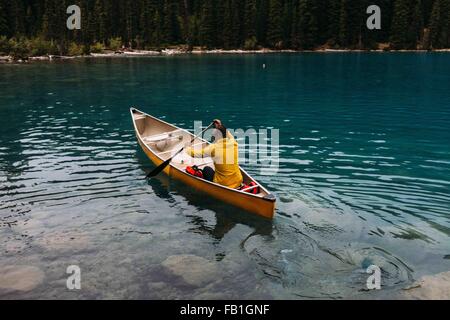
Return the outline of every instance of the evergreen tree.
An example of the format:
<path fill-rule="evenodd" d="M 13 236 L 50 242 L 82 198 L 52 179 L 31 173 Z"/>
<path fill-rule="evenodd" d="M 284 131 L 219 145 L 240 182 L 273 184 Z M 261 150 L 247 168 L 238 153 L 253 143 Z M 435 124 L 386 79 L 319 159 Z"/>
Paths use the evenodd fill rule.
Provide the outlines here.
<path fill-rule="evenodd" d="M 179 26 L 178 21 L 175 10 L 174 4 L 172 0 L 165 0 L 164 5 L 164 17 L 163 21 L 162 32 L 163 38 L 165 43 L 170 44 L 174 44 L 178 43 L 179 39 Z"/>
<path fill-rule="evenodd" d="M 214 8 L 215 0 L 205 0 L 203 5 L 201 17 L 201 22 L 199 30 L 199 35 L 200 45 L 201 45 L 207 48 L 212 48 L 216 46 L 216 39 L 217 35 L 215 15 Z"/>
<path fill-rule="evenodd" d="M 151 18 L 152 14 L 152 8 L 150 4 L 149 0 L 144 0 L 141 5 L 142 5 L 140 9 L 140 18 L 139 22 L 140 30 L 140 37 L 143 41 L 143 42 L 147 44 L 150 43 L 151 39 L 151 34 L 152 22 Z"/>
<path fill-rule="evenodd" d="M 21 36 L 25 35 L 25 20 L 26 14 L 24 5 L 23 0 L 16 0 L 11 2 L 12 9 L 11 11 L 14 18 L 14 30 L 15 34 Z"/>
<path fill-rule="evenodd" d="M 140 43 L 138 28 L 139 26 L 138 6 L 136 1 L 130 0 L 122 0 L 124 6 L 122 9 L 121 15 L 124 19 L 123 24 L 124 22 L 124 34 L 123 36 L 124 42 L 127 47 L 134 48 L 137 43 Z"/>
<path fill-rule="evenodd" d="M 55 21 L 55 27 L 54 44 L 57 45 L 58 51 L 60 55 L 64 55 L 67 51 L 68 47 L 67 40 L 67 35 L 66 18 L 67 20 L 66 10 L 69 4 L 68 3 L 69 0 L 61 0 L 56 2 L 55 3 L 55 14 L 56 12 Z"/>
<path fill-rule="evenodd" d="M 330 40 L 329 34 L 329 30 L 331 21 L 329 19 L 330 15 L 329 11 L 331 11 L 332 6 L 336 0 L 315 0 L 315 10 L 314 14 L 317 22 L 317 37 L 314 41 L 318 44 L 323 44 Z"/>
<path fill-rule="evenodd" d="M 416 2 L 411 19 L 409 34 L 409 42 L 417 44 L 417 43 L 422 42 L 423 38 L 423 33 L 424 25 L 422 9 L 422 1 L 420 0 L 416 0 Z"/>
<path fill-rule="evenodd" d="M 269 1 L 271 0 L 260 0 L 259 3 L 259 7 L 257 7 L 257 22 L 256 33 L 257 41 L 263 45 L 267 45 L 267 31 L 268 27 L 269 11 Z"/>
<path fill-rule="evenodd" d="M 161 45 L 162 38 L 162 34 L 161 30 L 162 20 L 159 10 L 156 10 L 155 13 L 153 20 L 153 24 L 154 28 L 152 36 L 152 45 L 156 47 L 160 47 Z"/>
<path fill-rule="evenodd" d="M 9 30 L 6 17 L 6 9 L 5 0 L 0 0 L 0 36 L 4 36 L 9 34 Z"/>
<path fill-rule="evenodd" d="M 340 22 L 341 8 L 341 0 L 329 0 L 328 3 L 327 17 L 326 18 L 328 25 L 327 29 L 326 40 L 330 40 L 332 45 L 336 45 L 339 41 L 340 28 L 341 20 Z"/>
<path fill-rule="evenodd" d="M 450 47 L 450 0 L 447 0 L 447 9 L 448 7 L 447 13 L 446 26 L 447 24 L 446 31 L 447 35 L 447 39 L 445 47 L 448 48 Z"/>
<path fill-rule="evenodd" d="M 402 49 L 409 48 L 411 44 L 410 45 L 409 32 L 410 28 L 409 24 L 410 18 L 410 0 L 395 0 L 394 13 L 392 27 L 391 42 L 391 46 L 395 49 Z"/>
<path fill-rule="evenodd" d="M 349 41 L 348 31 L 348 24 L 347 26 L 348 21 L 348 17 L 347 6 L 348 0 L 341 0 L 340 12 L 339 17 L 339 43 L 341 47 L 345 47 L 347 46 Z"/>
<path fill-rule="evenodd" d="M 116 23 L 117 25 L 117 22 L 113 15 L 113 4 L 112 2 L 107 0 L 103 0 L 103 8 L 104 12 L 103 23 L 102 29 L 103 28 L 105 34 L 104 35 L 105 41 L 107 42 L 114 36 L 113 33 L 113 29 L 117 28 Z M 145 3 L 145 1 L 142 2 Z"/>
<path fill-rule="evenodd" d="M 285 1 L 284 6 L 282 19 L 283 31 L 283 40 L 284 46 L 290 47 L 293 19 L 293 6 L 292 1 Z"/>
<path fill-rule="evenodd" d="M 188 45 L 188 51 L 192 51 L 192 37 L 193 39 L 192 31 L 190 27 L 189 16 L 189 4 L 188 0 L 183 0 L 183 38 L 185 39 L 185 43 Z"/>
<path fill-rule="evenodd" d="M 103 0 L 96 0 L 95 3 L 93 15 L 92 19 L 93 23 L 92 37 L 93 41 L 97 42 L 101 42 L 105 43 L 107 39 L 106 32 L 106 14 L 104 6 Z"/>
<path fill-rule="evenodd" d="M 314 0 L 300 0 L 298 5 L 297 12 L 295 20 L 297 21 L 295 26 L 296 30 L 295 29 L 296 38 L 293 39 L 297 48 L 302 49 L 313 49 L 316 45 L 317 31 L 316 4 Z"/>
<path fill-rule="evenodd" d="M 281 0 L 270 0 L 269 12 L 269 16 L 267 36 L 267 41 L 270 46 L 276 48 L 281 48 L 283 45 L 282 41 L 283 39 L 282 13 L 283 11 Z"/>
<path fill-rule="evenodd" d="M 366 34 L 364 30 L 367 30 L 366 23 L 367 16 L 365 14 L 367 7 L 371 4 L 365 0 L 360 0 L 358 1 L 348 1 L 347 5 L 348 17 L 347 27 L 348 33 L 348 43 L 349 47 L 354 48 L 363 49 L 364 38 Z"/>
<path fill-rule="evenodd" d="M 25 19 L 26 23 L 25 29 L 26 27 L 26 35 L 29 36 L 34 34 L 36 30 L 35 28 L 36 24 L 36 19 L 33 14 L 31 5 L 28 5 L 26 11 L 26 15 Z M 1 13 L 0 11 L 0 15 L 1 17 Z M 1 7 L 0 10 L 1 12 Z"/>
<path fill-rule="evenodd" d="M 246 40 L 254 38 L 256 38 L 257 34 L 256 33 L 256 27 L 257 11 L 256 0 L 246 0 L 245 4 L 244 25 L 244 39 Z"/>
<path fill-rule="evenodd" d="M 80 8 L 82 13 L 81 18 L 81 33 L 79 37 L 79 40 L 84 46 L 85 53 L 89 51 L 89 46 L 91 43 L 91 36 L 93 32 L 91 31 L 92 27 L 92 15 L 89 14 L 90 10 L 89 2 L 87 1 L 82 1 L 80 4 Z M 46 15 L 44 15 L 44 25 L 45 23 Z"/>
<path fill-rule="evenodd" d="M 231 8 L 231 0 L 223 0 L 223 4 L 222 11 L 223 12 L 222 25 L 223 34 L 221 39 L 223 47 L 226 49 L 230 49 L 232 47 L 233 39 L 233 14 Z"/>
<path fill-rule="evenodd" d="M 293 9 L 293 14 L 291 32 L 291 39 L 290 44 L 291 42 L 291 47 L 295 49 L 300 49 L 301 45 L 300 26 L 300 14 L 298 4 L 296 3 L 294 8 Z"/>
<path fill-rule="evenodd" d="M 440 22 L 439 21 L 441 28 L 439 38 L 439 44 L 441 48 L 448 48 L 450 45 L 450 0 L 440 0 L 441 11 Z"/>
<path fill-rule="evenodd" d="M 241 6 L 241 0 L 232 0 L 232 8 L 231 6 L 233 19 L 232 28 L 233 32 L 232 37 L 232 44 L 233 48 L 240 47 L 242 42 L 242 38 L 241 38 L 243 26 L 242 19 L 243 18 L 241 15 L 243 11 L 243 9 Z"/>
<path fill-rule="evenodd" d="M 432 11 L 430 19 L 430 35 L 431 47 L 434 48 L 438 48 L 440 47 L 439 36 L 441 29 L 440 23 L 441 19 L 441 2 L 440 0 L 436 0 L 433 5 Z"/>
<path fill-rule="evenodd" d="M 58 27 L 57 23 L 56 0 L 45 0 L 44 12 L 42 29 L 42 33 L 44 37 L 50 40 L 55 40 L 58 36 L 57 32 Z"/>

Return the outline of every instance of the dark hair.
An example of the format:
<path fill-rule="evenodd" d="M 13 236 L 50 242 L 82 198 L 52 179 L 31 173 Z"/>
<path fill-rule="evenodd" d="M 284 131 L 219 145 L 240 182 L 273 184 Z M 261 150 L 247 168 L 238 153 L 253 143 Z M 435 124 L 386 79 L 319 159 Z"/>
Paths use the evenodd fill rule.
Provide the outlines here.
<path fill-rule="evenodd" d="M 219 125 L 218 126 L 217 124 L 216 129 L 220 131 L 222 135 L 222 138 L 226 138 L 227 134 L 227 128 L 222 124 Z"/>

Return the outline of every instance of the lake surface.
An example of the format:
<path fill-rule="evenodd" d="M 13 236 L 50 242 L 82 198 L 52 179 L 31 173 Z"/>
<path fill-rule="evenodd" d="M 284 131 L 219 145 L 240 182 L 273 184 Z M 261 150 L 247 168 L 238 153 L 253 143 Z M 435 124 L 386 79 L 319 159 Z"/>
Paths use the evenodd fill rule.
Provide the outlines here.
<path fill-rule="evenodd" d="M 26 65 L 0 65 L 0 270 L 22 270 L 15 276 L 25 280 L 20 292 L 0 280 L 0 298 L 165 299 L 181 298 L 246 299 L 357 298 L 396 297 L 417 278 L 450 269 L 450 55 L 435 53 L 363 53 L 332 54 L 306 53 L 238 56 L 191 56 L 76 60 L 58 63 L 38 63 Z M 272 223 L 221 204 L 163 176 L 147 182 L 143 177 L 153 167 L 136 142 L 129 113 L 131 105 L 187 129 L 194 128 L 194 120 L 208 121 L 218 117 L 231 128 L 275 128 L 280 130 L 278 174 L 270 176 L 262 174 L 260 167 L 245 165 L 245 169 L 277 196 L 277 213 Z M 204 281 L 190 279 L 189 270 L 174 270 L 167 267 L 167 261 L 175 261 L 182 255 L 194 255 L 194 269 L 205 275 Z M 366 268 L 373 264 L 382 268 L 382 291 L 366 291 Z M 69 291 L 66 287 L 66 267 L 77 264 L 81 269 L 81 290 Z"/>

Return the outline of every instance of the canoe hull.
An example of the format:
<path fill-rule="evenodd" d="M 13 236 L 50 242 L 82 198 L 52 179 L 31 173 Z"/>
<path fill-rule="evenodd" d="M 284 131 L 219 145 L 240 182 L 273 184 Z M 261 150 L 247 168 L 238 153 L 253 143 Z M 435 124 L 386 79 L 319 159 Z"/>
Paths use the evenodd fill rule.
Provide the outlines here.
<path fill-rule="evenodd" d="M 205 184 L 204 182 L 176 169 L 171 166 L 167 166 L 163 172 L 170 177 L 186 184 L 219 200 L 249 212 L 263 217 L 269 219 L 273 219 L 275 208 L 275 201 L 262 198 L 256 198 L 249 195 L 241 194 L 236 194 L 233 192 L 215 185 Z M 138 135 L 137 138 L 141 147 L 147 156 L 156 167 L 164 162 L 156 156 L 141 140 Z"/>
<path fill-rule="evenodd" d="M 275 197 L 269 193 L 261 186 L 267 196 L 258 196 L 221 186 L 217 184 L 195 177 L 176 167 L 171 164 L 165 168 L 163 172 L 170 177 L 184 183 L 221 201 L 268 219 L 273 219 L 275 208 Z M 148 147 L 141 136 L 140 132 L 145 131 L 141 124 L 135 124 L 136 137 L 142 149 L 155 166 L 162 164 L 164 160 L 153 152 L 154 151 Z M 131 113 L 133 118 L 133 112 L 138 112 L 148 117 L 149 116 L 135 109 L 131 109 Z M 161 121 L 152 117 L 151 117 L 151 121 Z M 249 175 L 243 171 L 243 172 L 247 177 Z"/>

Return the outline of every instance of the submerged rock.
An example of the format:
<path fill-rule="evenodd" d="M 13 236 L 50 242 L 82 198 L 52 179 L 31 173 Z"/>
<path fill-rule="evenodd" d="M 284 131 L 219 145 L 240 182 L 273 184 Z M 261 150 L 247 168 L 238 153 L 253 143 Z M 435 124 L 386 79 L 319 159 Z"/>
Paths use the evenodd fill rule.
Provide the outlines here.
<path fill-rule="evenodd" d="M 450 272 L 445 272 L 429 276 L 425 276 L 404 291 L 403 297 L 407 299 L 439 300 L 446 300 L 450 299 Z"/>
<path fill-rule="evenodd" d="M 18 221 L 17 226 L 13 229 L 23 234 L 28 236 L 32 236 L 34 237 L 45 232 L 45 228 L 44 224 L 40 221 L 36 219 L 25 219 L 27 220 Z"/>
<path fill-rule="evenodd" d="M 29 291 L 35 288 L 43 282 L 44 278 L 44 274 L 39 268 L 30 266 L 7 266 L 0 268 L 0 289 L 6 289 L 20 291 Z"/>
<path fill-rule="evenodd" d="M 25 241 L 21 240 L 14 239 L 10 240 L 4 245 L 4 249 L 5 253 L 10 254 L 17 254 L 24 251 L 28 246 L 28 245 Z"/>
<path fill-rule="evenodd" d="M 220 277 L 219 270 L 216 264 L 205 259 L 194 255 L 177 255 L 168 257 L 162 264 L 167 270 L 180 277 L 187 283 L 193 286 L 201 287 L 209 283 L 213 282 Z"/>
<path fill-rule="evenodd" d="M 45 248 L 49 250 L 76 250 L 74 251 L 83 250 L 88 248 L 90 243 L 88 235 L 86 233 L 73 231 L 60 231 L 47 234 L 37 240 L 40 245 Z"/>

